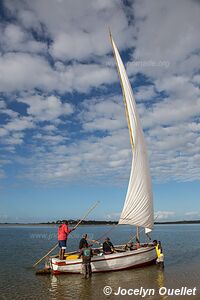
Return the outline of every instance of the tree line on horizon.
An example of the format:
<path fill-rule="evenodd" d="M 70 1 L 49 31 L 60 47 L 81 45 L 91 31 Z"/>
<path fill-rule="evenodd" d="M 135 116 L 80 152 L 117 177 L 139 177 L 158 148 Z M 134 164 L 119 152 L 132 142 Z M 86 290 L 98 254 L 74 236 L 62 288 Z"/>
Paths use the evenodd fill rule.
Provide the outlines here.
<path fill-rule="evenodd" d="M 199 224 L 200 222 L 200 220 L 183 220 L 181 221 L 170 221 L 158 222 L 154 222 L 155 226 L 157 224 Z M 97 224 L 101 225 L 108 224 L 116 224 L 119 222 L 117 221 L 113 221 L 103 220 L 97 221 L 99 220 L 84 220 L 80 223 L 83 225 Z M 63 224 L 61 223 L 65 220 L 58 220 L 56 221 L 44 223 L 46 222 L 42 223 L 40 224 Z M 76 224 L 80 221 L 78 220 L 69 219 L 68 222 L 70 224 Z"/>
<path fill-rule="evenodd" d="M 118 221 L 114 221 L 100 220 L 101 221 L 93 220 L 83 220 L 80 225 L 114 225 L 118 223 Z M 180 221 L 170 221 L 158 222 L 154 222 L 155 226 L 157 224 L 200 224 L 200 220 L 184 220 Z M 0 222 L 0 224 L 28 224 L 32 225 L 36 224 L 51 225 L 57 225 L 62 224 L 64 220 L 56 220 L 58 221 L 53 221 L 33 223 L 22 223 L 4 222 Z M 69 225 L 73 225 L 78 223 L 81 220 L 77 220 L 69 219 L 68 221 Z"/>

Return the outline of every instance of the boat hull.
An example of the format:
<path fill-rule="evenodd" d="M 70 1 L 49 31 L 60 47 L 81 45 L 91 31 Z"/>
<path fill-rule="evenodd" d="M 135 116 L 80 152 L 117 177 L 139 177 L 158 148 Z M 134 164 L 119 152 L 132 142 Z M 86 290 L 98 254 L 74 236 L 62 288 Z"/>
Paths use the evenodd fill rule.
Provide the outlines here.
<path fill-rule="evenodd" d="M 157 257 L 155 247 L 143 247 L 145 248 L 140 248 L 136 250 L 117 253 L 109 254 L 110 255 L 95 256 L 92 258 L 91 265 L 92 271 L 93 273 L 115 271 L 133 268 L 139 267 L 151 264 L 155 262 Z M 67 273 L 81 273 L 82 267 L 82 259 L 64 260 L 60 260 L 57 258 L 51 258 L 51 269 L 54 274 Z"/>

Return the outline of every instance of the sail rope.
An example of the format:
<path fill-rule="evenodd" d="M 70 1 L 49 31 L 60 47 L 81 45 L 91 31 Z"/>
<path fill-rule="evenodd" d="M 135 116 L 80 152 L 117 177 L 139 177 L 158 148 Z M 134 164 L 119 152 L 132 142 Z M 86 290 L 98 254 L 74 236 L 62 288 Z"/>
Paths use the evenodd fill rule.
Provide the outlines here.
<path fill-rule="evenodd" d="M 101 236 L 99 238 L 95 239 L 95 241 L 99 241 L 100 240 L 104 237 L 110 232 L 114 229 L 119 225 L 121 224 L 118 223 L 116 224 L 115 224 L 107 231 Z M 123 218 L 121 219 L 125 219 L 127 218 Z"/>
<path fill-rule="evenodd" d="M 102 240 L 105 236 L 119 225 L 118 223 L 116 224 L 115 224 L 111 227 L 113 228 L 111 228 L 98 238 L 97 237 L 96 241 Z"/>

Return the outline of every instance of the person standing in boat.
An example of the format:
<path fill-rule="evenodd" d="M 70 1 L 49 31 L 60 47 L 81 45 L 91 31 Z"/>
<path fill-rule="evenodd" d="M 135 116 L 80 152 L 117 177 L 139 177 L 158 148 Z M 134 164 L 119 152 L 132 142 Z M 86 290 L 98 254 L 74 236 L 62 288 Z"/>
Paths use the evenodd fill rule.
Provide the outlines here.
<path fill-rule="evenodd" d="M 69 236 L 70 232 L 74 230 L 74 228 L 70 229 L 69 229 L 68 225 L 68 221 L 64 220 L 63 220 L 62 224 L 59 226 L 58 231 L 58 241 L 60 249 L 59 254 L 59 259 L 62 260 L 64 259 L 65 249 L 66 249 L 68 234 Z"/>
<path fill-rule="evenodd" d="M 109 238 L 107 237 L 104 242 L 103 245 L 103 250 L 104 254 L 110 254 L 114 252 L 115 250 L 113 245 Z"/>
<path fill-rule="evenodd" d="M 88 247 L 88 243 L 84 243 L 82 249 L 80 251 L 79 258 L 82 257 L 82 273 L 85 279 L 86 278 L 87 278 L 91 277 L 92 273 L 91 264 L 91 259 L 93 255 L 92 249 Z"/>

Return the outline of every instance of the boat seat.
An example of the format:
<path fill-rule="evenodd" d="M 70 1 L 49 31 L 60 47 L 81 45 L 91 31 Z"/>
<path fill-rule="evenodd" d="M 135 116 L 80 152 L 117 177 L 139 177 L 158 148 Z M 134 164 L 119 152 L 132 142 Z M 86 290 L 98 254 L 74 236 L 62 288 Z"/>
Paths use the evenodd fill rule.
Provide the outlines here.
<path fill-rule="evenodd" d="M 71 260 L 78 259 L 79 255 L 77 254 L 72 254 L 70 255 L 66 255 L 66 260 Z"/>

